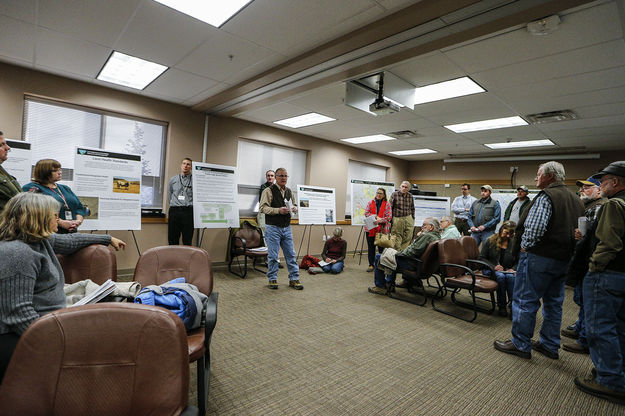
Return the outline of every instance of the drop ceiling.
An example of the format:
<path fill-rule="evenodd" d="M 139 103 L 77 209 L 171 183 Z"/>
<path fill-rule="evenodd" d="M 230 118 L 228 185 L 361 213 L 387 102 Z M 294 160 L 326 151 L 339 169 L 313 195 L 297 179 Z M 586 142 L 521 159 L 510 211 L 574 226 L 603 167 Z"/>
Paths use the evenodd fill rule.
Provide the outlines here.
<path fill-rule="evenodd" d="M 505 151 L 488 149 L 486 143 L 550 138 L 557 146 L 542 151 L 550 154 L 600 152 L 625 149 L 625 79 L 624 0 L 581 1 L 429 0 L 418 1 L 394 0 L 255 0 L 220 28 L 215 28 L 150 0 L 4 0 L 0 2 L 0 61 L 180 104 L 215 115 L 235 117 L 336 142 L 343 138 L 415 129 L 418 137 L 356 146 L 380 153 L 426 147 L 438 153 L 398 157 L 407 160 L 444 159 L 453 156 L 496 156 L 530 152 L 524 149 Z M 345 81 L 384 70 L 388 71 L 419 87 L 468 75 L 487 92 L 404 108 L 399 113 L 376 117 L 344 105 Z M 142 92 L 116 86 L 95 79 L 113 49 L 171 67 Z M 572 110 L 579 116 L 577 120 L 458 134 L 445 129 L 443 125 L 557 110 Z M 272 122 L 314 111 L 337 120 L 295 130 L 277 125 Z M 531 35 L 526 28 L 527 22 L 555 13 L 562 19 L 557 31 L 541 36 Z"/>

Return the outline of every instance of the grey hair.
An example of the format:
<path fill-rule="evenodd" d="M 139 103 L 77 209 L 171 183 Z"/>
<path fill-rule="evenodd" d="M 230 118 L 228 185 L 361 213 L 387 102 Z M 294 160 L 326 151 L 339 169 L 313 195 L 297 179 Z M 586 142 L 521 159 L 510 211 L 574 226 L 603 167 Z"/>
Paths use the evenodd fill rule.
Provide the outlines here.
<path fill-rule="evenodd" d="M 401 185 L 406 184 L 408 184 L 409 187 L 412 187 L 412 183 L 406 180 L 404 181 L 402 181 Z"/>
<path fill-rule="evenodd" d="M 554 161 L 550 161 L 543 164 L 539 165 L 539 170 L 542 171 L 543 175 L 552 174 L 555 180 L 560 182 L 565 180 L 565 171 L 564 167 L 561 163 Z"/>
<path fill-rule="evenodd" d="M 333 231 L 333 235 L 337 237 L 341 237 L 343 235 L 343 231 L 341 227 L 336 227 Z"/>
<path fill-rule="evenodd" d="M 446 215 L 441 217 L 441 221 L 447 220 L 448 221 L 452 224 L 454 223 L 454 219 L 453 215 Z"/>
<path fill-rule="evenodd" d="M 437 232 L 441 232 L 440 223 L 437 218 L 432 217 L 428 217 L 424 220 L 426 221 L 431 225 L 433 226 L 433 231 Z"/>

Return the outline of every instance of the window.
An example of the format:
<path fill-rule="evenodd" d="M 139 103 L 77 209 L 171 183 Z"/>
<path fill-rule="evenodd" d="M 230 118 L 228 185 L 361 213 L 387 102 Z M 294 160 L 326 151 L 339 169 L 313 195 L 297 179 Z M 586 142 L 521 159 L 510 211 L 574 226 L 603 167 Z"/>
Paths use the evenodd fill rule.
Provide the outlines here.
<path fill-rule="evenodd" d="M 259 199 L 259 188 L 265 181 L 265 171 L 274 170 L 280 167 L 286 168 L 289 176 L 287 184 L 295 193 L 295 187 L 299 184 L 306 184 L 306 175 L 307 155 L 306 151 L 245 140 L 239 140 L 238 145 L 237 163 L 238 179 L 238 203 L 240 216 L 254 216 L 258 213 Z"/>
<path fill-rule="evenodd" d="M 151 121 L 86 108 L 26 97 L 25 101 L 24 116 L 23 138 L 32 144 L 32 157 L 33 163 L 41 159 L 50 158 L 58 160 L 62 165 L 64 182 L 70 185 L 73 179 L 74 157 L 74 147 L 79 146 L 99 148 L 115 152 L 141 154 L 143 167 L 141 192 L 142 208 L 162 208 L 164 187 L 163 181 L 164 167 L 163 160 L 167 123 Z"/>
<path fill-rule="evenodd" d="M 386 181 L 386 167 L 350 160 L 349 159 L 348 166 L 347 188 L 346 203 L 346 218 L 351 218 L 351 180 L 354 179 L 358 180 L 377 181 L 383 182 Z"/>

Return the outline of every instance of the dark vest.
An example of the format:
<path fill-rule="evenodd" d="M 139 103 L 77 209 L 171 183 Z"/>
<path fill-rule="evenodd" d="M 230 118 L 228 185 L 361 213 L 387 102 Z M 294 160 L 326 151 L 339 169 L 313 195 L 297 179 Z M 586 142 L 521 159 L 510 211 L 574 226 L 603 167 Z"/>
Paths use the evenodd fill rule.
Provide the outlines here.
<path fill-rule="evenodd" d="M 283 197 L 278 185 L 274 184 L 270 187 L 272 194 L 272 201 L 270 206 L 274 208 L 286 207 L 284 200 L 292 200 L 292 195 L 291 191 L 287 186 L 284 197 Z M 289 226 L 291 217 L 290 213 L 284 214 L 266 215 L 265 220 L 267 224 L 281 227 L 283 228 Z"/>
<path fill-rule="evenodd" d="M 579 198 L 567 189 L 563 182 L 554 182 L 540 192 L 532 201 L 530 205 L 523 213 L 515 232 L 514 245 L 514 252 L 517 254 L 520 249 L 522 235 L 525 229 L 524 225 L 526 218 L 538 196 L 544 193 L 548 196 L 552 204 L 552 214 L 550 218 L 545 232 L 538 242 L 532 247 L 528 251 L 541 256 L 561 260 L 570 260 L 575 246 L 574 231 L 577 226 L 577 218 L 584 215 L 583 204 Z"/>
<path fill-rule="evenodd" d="M 481 199 L 476 200 L 472 205 L 473 215 L 472 220 L 476 228 L 477 227 L 485 224 L 494 218 L 495 209 L 498 202 L 490 197 L 489 197 L 484 201 Z M 490 231 L 496 229 L 496 224 L 485 230 L 486 231 Z M 480 219 L 478 224 L 478 218 Z"/>

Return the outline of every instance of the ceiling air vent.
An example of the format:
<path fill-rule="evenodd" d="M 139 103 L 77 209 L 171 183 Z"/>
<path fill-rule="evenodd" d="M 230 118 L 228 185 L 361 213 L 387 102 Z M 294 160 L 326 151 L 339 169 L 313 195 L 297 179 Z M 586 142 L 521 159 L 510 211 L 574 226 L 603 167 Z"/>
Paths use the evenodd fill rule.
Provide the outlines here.
<path fill-rule="evenodd" d="M 526 115 L 526 118 L 533 124 L 539 124 L 572 120 L 578 119 L 578 117 L 573 111 L 569 110 L 563 110 L 559 111 L 546 112 Z"/>
<path fill-rule="evenodd" d="M 419 135 L 416 131 L 410 130 L 402 130 L 404 131 L 399 131 L 387 133 L 384 133 L 388 136 L 395 137 L 393 138 L 400 139 L 407 139 L 419 137 Z"/>

